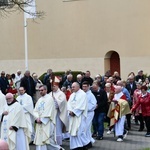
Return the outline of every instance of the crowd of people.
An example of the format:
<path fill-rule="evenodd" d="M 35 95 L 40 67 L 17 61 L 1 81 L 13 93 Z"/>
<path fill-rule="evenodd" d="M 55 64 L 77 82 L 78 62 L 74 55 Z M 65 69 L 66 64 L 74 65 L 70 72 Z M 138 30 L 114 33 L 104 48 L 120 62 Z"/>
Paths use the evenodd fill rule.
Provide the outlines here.
<path fill-rule="evenodd" d="M 139 132 L 144 130 L 145 126 L 147 130 L 145 137 L 150 137 L 150 92 L 149 94 L 150 85 L 149 78 L 145 78 L 141 69 L 136 76 L 133 71 L 129 74 L 126 80 L 122 80 L 117 71 L 114 72 L 112 76 L 108 70 L 103 77 L 99 74 L 92 78 L 89 70 L 74 77 L 70 69 L 62 76 L 55 76 L 52 69 L 48 69 L 42 81 L 40 81 L 36 72 L 31 75 L 29 70 L 25 71 L 24 76 L 19 69 L 16 74 L 7 74 L 6 76 L 4 71 L 1 72 L 0 83 L 0 116 L 1 120 L 0 127 L 1 128 L 0 133 L 2 144 L 5 141 L 10 150 L 29 150 L 29 144 L 36 144 L 36 150 L 63 150 L 63 140 L 68 139 L 70 140 L 70 150 L 86 150 L 91 148 L 95 140 L 103 140 L 104 136 L 104 122 L 107 122 L 109 129 L 106 134 L 114 132 L 118 142 L 122 142 L 127 135 L 128 131 L 132 129 L 131 119 L 134 119 L 135 124 L 139 124 Z"/>

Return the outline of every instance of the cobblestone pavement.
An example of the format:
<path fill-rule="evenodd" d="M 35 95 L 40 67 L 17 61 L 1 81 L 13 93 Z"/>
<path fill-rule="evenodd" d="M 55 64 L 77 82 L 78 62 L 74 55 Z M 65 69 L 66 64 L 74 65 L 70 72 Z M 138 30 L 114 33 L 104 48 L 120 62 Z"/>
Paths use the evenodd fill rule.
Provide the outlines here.
<path fill-rule="evenodd" d="M 91 149 L 92 150 L 150 150 L 150 137 L 145 137 L 146 130 L 145 130 L 141 132 L 136 131 L 138 130 L 139 126 L 137 125 L 132 124 L 132 128 L 131 129 L 128 133 L 127 137 L 126 138 L 123 142 L 117 142 L 116 139 L 113 134 L 108 135 L 106 134 L 107 130 L 105 128 L 104 139 L 102 140 L 96 141 Z M 65 150 L 69 150 L 69 141 L 64 141 L 62 146 Z M 30 146 L 30 150 L 35 150 L 35 146 Z"/>

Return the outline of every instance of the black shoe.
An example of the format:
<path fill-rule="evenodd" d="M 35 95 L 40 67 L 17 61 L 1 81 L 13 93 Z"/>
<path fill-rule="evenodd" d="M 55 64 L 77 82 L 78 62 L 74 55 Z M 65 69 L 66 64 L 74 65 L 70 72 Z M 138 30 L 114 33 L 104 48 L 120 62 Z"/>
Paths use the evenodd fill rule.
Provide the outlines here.
<path fill-rule="evenodd" d="M 85 147 L 89 149 L 92 148 L 92 143 L 90 141 Z"/>
<path fill-rule="evenodd" d="M 97 135 L 96 140 L 103 140 L 103 137 L 102 136 L 98 136 Z"/>
<path fill-rule="evenodd" d="M 33 141 L 32 141 L 28 144 L 30 145 L 34 145 Z"/>

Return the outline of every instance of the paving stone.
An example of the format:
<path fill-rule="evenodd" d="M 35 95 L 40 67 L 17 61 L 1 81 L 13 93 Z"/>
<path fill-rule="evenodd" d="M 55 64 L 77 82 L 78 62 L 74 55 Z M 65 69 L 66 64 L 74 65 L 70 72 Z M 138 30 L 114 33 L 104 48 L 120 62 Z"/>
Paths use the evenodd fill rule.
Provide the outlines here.
<path fill-rule="evenodd" d="M 102 140 L 96 141 L 91 149 L 92 150 L 150 150 L 150 137 L 145 137 L 146 129 L 144 131 L 140 132 L 138 132 L 138 130 L 139 126 L 137 125 L 132 124 L 131 129 L 131 131 L 130 129 L 126 138 L 123 142 L 117 142 L 116 139 L 118 138 L 114 137 L 114 135 L 113 133 L 109 135 L 106 134 L 107 130 L 105 128 L 104 139 Z M 64 141 L 62 146 L 65 150 L 69 150 L 69 141 Z M 30 146 L 30 150 L 35 150 L 35 146 Z"/>

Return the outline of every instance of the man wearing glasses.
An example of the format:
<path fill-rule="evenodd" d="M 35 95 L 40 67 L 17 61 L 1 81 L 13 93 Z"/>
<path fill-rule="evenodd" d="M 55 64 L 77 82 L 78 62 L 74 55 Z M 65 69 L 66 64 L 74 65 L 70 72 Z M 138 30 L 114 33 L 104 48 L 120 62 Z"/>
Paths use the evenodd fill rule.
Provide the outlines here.
<path fill-rule="evenodd" d="M 42 84 L 39 88 L 40 93 L 41 97 L 37 102 L 34 109 L 33 114 L 35 118 L 36 125 L 36 129 L 34 143 L 36 146 L 36 150 L 45 150 L 49 149 L 58 150 L 63 149 L 58 145 L 57 144 L 55 140 L 56 136 L 55 130 L 56 126 L 56 114 L 55 105 L 52 97 L 48 94 L 47 93 L 47 86 L 43 85 Z"/>

